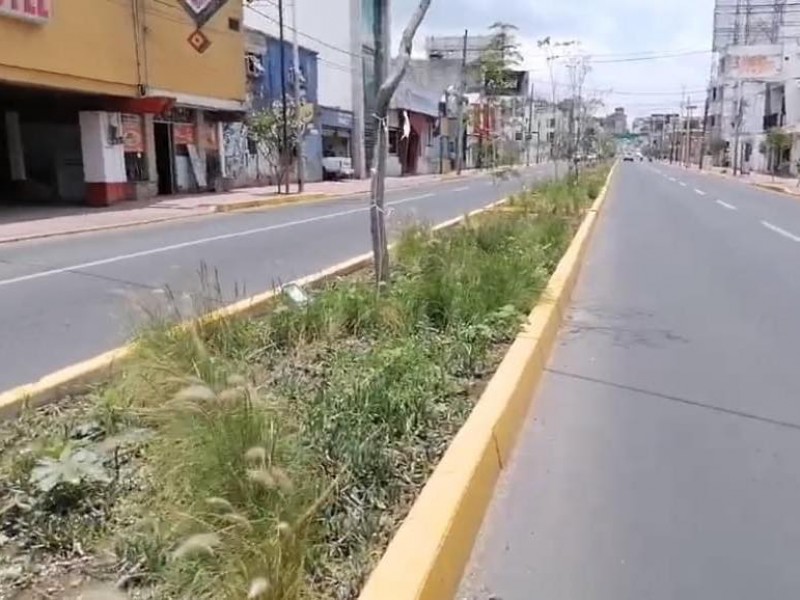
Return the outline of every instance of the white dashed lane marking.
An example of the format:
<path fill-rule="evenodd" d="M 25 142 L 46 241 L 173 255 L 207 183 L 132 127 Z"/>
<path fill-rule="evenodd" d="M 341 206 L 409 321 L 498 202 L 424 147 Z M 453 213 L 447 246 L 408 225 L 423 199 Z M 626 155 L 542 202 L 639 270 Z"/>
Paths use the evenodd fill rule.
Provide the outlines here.
<path fill-rule="evenodd" d="M 728 203 L 718 199 L 717 201 L 716 199 L 716 203 L 725 208 L 729 210 L 738 210 L 736 207 Z"/>
<path fill-rule="evenodd" d="M 782 236 L 795 242 L 800 242 L 800 237 L 766 221 L 761 221 L 761 224 L 768 229 Z"/>

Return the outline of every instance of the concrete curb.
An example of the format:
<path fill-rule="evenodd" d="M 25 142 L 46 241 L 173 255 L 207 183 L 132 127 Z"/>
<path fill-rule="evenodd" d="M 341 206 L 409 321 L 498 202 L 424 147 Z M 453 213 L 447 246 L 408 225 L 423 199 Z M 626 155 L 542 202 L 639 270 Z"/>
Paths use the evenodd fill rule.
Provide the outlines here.
<path fill-rule="evenodd" d="M 123 223 L 117 223 L 64 231 L 41 233 L 0 238 L 0 245 L 24 241 L 90 233 L 137 227 L 207 216 L 215 214 L 221 214 L 283 206 L 290 204 L 302 204 L 336 199 L 350 194 L 328 194 L 319 193 L 284 197 L 273 197 L 265 199 L 245 201 L 226 205 L 201 205 L 195 209 L 187 209 L 187 214 L 158 217 Z"/>
<path fill-rule="evenodd" d="M 789 190 L 784 184 L 768 182 L 763 183 L 746 181 L 736 177 L 727 173 L 722 173 L 710 170 L 697 171 L 704 174 L 710 174 L 723 179 L 736 183 L 747 185 L 761 190 L 768 191 L 791 197 L 800 202 L 800 195 Z"/>
<path fill-rule="evenodd" d="M 269 208 L 289 205 L 309 203 L 324 200 L 331 200 L 341 196 L 322 193 L 316 193 L 314 194 L 301 194 L 281 196 L 274 196 L 262 199 L 247 200 L 240 202 L 226 204 L 208 205 L 209 207 L 214 206 L 214 213 L 230 213 L 234 212 Z"/>
<path fill-rule="evenodd" d="M 109 378 L 119 371 L 134 354 L 135 344 L 128 344 L 79 363 L 74 364 L 49 374 L 36 381 L 13 388 L 0 394 L 0 419 L 14 418 L 22 410 L 43 405 L 68 395 L 84 392 L 91 386 Z M 254 317 L 265 313 L 272 307 L 282 288 L 255 295 L 226 306 L 191 321 L 177 325 L 175 327 L 189 327 L 194 323 L 211 323 L 224 319 L 237 319 Z M 372 261 L 372 253 L 366 253 L 334 265 L 317 273 L 290 282 L 300 286 L 316 286 L 338 277 L 342 277 L 369 266 Z M 435 230 L 456 226 L 465 220 L 504 204 L 508 199 L 503 199 L 479 209 L 436 225 Z"/>
<path fill-rule="evenodd" d="M 215 214 L 222 214 L 251 211 L 295 204 L 313 203 L 336 200 L 345 197 L 359 197 L 368 195 L 370 191 L 344 192 L 306 194 L 284 197 L 274 197 L 256 200 L 244 201 L 227 205 L 221 204 L 216 205 L 212 204 L 201 205 L 196 209 L 187 209 L 188 214 L 154 218 L 125 223 L 118 223 L 64 231 L 32 234 L 0 238 L 0 245 L 32 240 L 91 233 L 144 226 L 207 216 Z M 412 181 L 407 185 L 401 185 L 386 191 L 394 191 L 412 189 L 420 185 Z M 430 183 L 434 184 L 451 183 L 459 177 L 443 175 L 439 180 Z M 462 174 L 460 178 L 465 179 L 477 177 L 487 172 L 482 170 Z"/>
<path fill-rule="evenodd" d="M 790 197 L 796 200 L 800 200 L 800 195 L 799 195 L 788 190 L 787 187 L 780 184 L 764 183 L 750 183 L 751 186 L 764 190 Z"/>
<path fill-rule="evenodd" d="M 2 238 L 0 238 L 0 245 L 25 241 L 83 234 L 144 226 L 155 224 L 188 219 L 198 217 L 207 216 L 214 213 L 210 211 L 205 212 L 182 215 L 174 215 L 166 217 L 159 217 L 132 222 L 112 224 L 64 231 L 24 235 Z"/>
<path fill-rule="evenodd" d="M 587 214 L 552 276 L 540 301 L 531 313 L 525 326 L 511 346 L 473 411 L 450 445 L 420 494 L 359 596 L 359 600 L 447 600 L 454 597 L 499 475 L 507 462 L 554 343 L 580 269 L 581 263 L 616 166 L 610 172 L 602 191 Z"/>

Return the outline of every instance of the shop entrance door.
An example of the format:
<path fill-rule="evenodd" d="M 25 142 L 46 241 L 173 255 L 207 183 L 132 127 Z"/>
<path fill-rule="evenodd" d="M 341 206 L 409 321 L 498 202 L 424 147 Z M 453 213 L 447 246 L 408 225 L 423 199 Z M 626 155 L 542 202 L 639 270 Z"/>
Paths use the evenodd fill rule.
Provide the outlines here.
<path fill-rule="evenodd" d="M 172 128 L 170 123 L 160 122 L 155 122 L 154 127 L 156 162 L 158 181 L 158 192 L 162 195 L 168 195 L 174 193 L 174 173 L 173 166 L 174 162 L 172 138 Z"/>

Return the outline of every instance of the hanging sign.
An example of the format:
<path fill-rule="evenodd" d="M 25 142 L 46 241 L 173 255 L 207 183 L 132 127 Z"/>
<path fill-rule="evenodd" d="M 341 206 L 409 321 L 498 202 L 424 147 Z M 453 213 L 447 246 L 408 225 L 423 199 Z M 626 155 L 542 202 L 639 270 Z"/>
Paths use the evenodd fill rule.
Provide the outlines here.
<path fill-rule="evenodd" d="M 143 120 L 141 115 L 129 114 L 122 114 L 122 135 L 124 142 L 124 151 L 130 153 L 141 153 L 145 151 L 143 124 Z"/>
<path fill-rule="evenodd" d="M 181 4 L 194 21 L 197 27 L 200 28 L 210 20 L 228 0 L 179 0 Z"/>
<path fill-rule="evenodd" d="M 45 23 L 50 20 L 52 12 L 51 0 L 0 0 L 0 17 L 5 17 L 29 21 L 36 23 Z"/>

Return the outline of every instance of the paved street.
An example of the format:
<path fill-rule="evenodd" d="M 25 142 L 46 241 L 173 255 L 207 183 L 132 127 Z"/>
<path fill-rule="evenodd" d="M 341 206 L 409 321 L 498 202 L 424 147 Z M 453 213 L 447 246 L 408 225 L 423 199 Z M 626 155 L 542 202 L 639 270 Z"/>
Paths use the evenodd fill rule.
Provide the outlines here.
<path fill-rule="evenodd" d="M 190 310 L 194 295 L 217 297 L 200 279 L 202 264 L 208 268 L 211 288 L 218 275 L 226 301 L 270 289 L 276 284 L 304 276 L 370 249 L 367 200 L 362 196 L 321 203 L 277 208 L 266 211 L 200 217 L 184 221 L 0 246 L 0 311 L 3 335 L 0 339 L 0 390 L 32 381 L 52 371 L 118 346 L 128 339 L 147 313 L 161 313 L 173 294 L 181 311 Z M 545 164 L 525 172 L 524 178 L 498 182 L 488 175 L 388 192 L 390 232 L 395 233 L 414 219 L 436 223 L 491 203 L 519 189 L 524 181 L 544 177 L 552 170 Z"/>
<path fill-rule="evenodd" d="M 800 596 L 800 516 L 800 468 L 800 368 L 800 201 L 713 176 L 663 164 L 620 163 L 567 319 L 511 461 L 503 473 L 458 597 L 471 600 L 563 600 L 786 599 Z"/>

